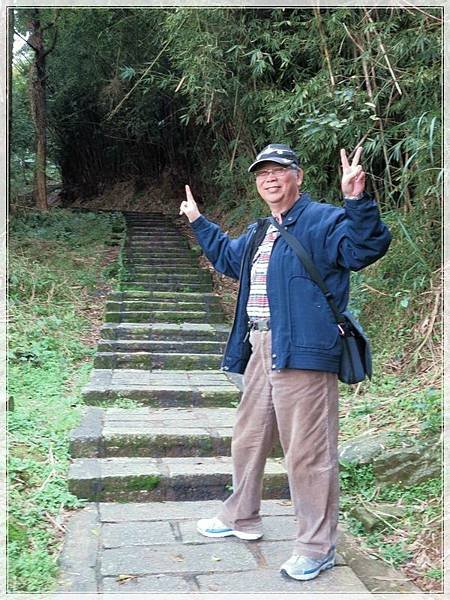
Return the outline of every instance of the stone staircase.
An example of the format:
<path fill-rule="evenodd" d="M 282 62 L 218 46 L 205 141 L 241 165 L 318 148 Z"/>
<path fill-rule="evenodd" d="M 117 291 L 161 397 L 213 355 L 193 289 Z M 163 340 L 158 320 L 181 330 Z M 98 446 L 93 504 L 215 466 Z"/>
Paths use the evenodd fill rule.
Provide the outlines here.
<path fill-rule="evenodd" d="M 234 408 L 240 398 L 240 390 L 219 367 L 229 329 L 218 298 L 213 292 L 210 273 L 199 268 L 195 255 L 174 224 L 161 214 L 126 214 L 127 235 L 123 253 L 125 272 L 118 291 L 111 292 L 106 303 L 105 320 L 90 382 L 83 390 L 84 402 L 89 405 L 79 426 L 71 435 L 71 452 L 73 459 L 69 475 L 69 488 L 72 493 L 91 501 L 147 501 L 224 499 L 230 492 L 232 470 L 230 447 Z M 289 497 L 287 479 L 282 463 L 274 457 L 268 465 L 264 488 L 266 498 Z M 140 408 L 107 407 L 118 400 L 139 402 Z"/>
<path fill-rule="evenodd" d="M 73 494 L 90 502 L 84 510 L 71 519 L 61 560 L 60 590 L 75 592 L 132 591 L 246 591 L 252 581 L 258 591 L 298 591 L 298 582 L 286 581 L 279 575 L 278 565 L 290 555 L 295 527 L 286 474 L 279 448 L 275 448 L 266 465 L 263 487 L 263 514 L 268 515 L 269 533 L 260 542 L 246 543 L 236 539 L 210 540 L 195 532 L 195 520 L 215 514 L 219 502 L 230 494 L 232 482 L 230 447 L 235 408 L 240 398 L 240 387 L 220 369 L 220 361 L 229 330 L 208 272 L 199 268 L 195 254 L 172 221 L 159 213 L 125 213 L 127 235 L 122 257 L 125 271 L 118 290 L 110 293 L 90 381 L 82 392 L 86 407 L 80 425 L 71 433 L 69 487 Z M 340 567 L 303 586 L 301 590 L 367 591 L 362 583 L 340 557 Z M 228 576 L 232 571 L 237 578 L 233 584 Z"/>

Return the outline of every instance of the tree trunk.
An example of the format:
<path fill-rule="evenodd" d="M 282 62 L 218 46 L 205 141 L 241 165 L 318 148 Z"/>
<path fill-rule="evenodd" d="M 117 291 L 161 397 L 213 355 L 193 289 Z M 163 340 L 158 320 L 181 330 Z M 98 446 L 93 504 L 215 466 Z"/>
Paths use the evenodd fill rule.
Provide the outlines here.
<path fill-rule="evenodd" d="M 31 21 L 31 35 L 28 42 L 32 47 L 35 53 L 35 59 L 30 71 L 30 90 L 31 112 L 36 133 L 36 157 L 33 190 L 33 197 L 37 208 L 41 210 L 48 210 L 46 172 L 46 107 L 45 84 L 46 75 L 45 62 L 46 54 L 44 48 L 44 42 L 39 9 L 34 9 Z"/>
<path fill-rule="evenodd" d="M 14 11 L 11 7 L 7 12 L 8 18 L 8 74 L 7 78 L 8 108 L 8 145 L 10 143 L 12 132 L 12 83 L 13 79 L 12 74 L 13 54 L 14 42 Z M 8 152 L 8 174 L 11 175 L 11 152 Z M 8 189 L 12 189 L 10 185 Z"/>

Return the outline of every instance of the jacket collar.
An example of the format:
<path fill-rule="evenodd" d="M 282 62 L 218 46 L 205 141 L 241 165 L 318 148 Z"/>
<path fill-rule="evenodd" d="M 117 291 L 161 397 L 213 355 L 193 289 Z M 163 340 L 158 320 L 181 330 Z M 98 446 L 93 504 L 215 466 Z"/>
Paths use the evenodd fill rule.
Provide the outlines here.
<path fill-rule="evenodd" d="M 294 204 L 289 210 L 282 214 L 282 224 L 288 226 L 294 224 L 311 201 L 311 199 L 308 193 L 302 192 L 299 197 Z"/>
<path fill-rule="evenodd" d="M 288 226 L 293 225 L 308 205 L 312 201 L 310 196 L 307 192 L 302 192 L 292 207 L 282 214 L 282 224 Z M 258 219 L 258 221 L 251 223 L 247 228 L 248 230 L 252 230 L 256 231 L 259 223 L 261 227 L 263 221 L 270 222 L 270 216 Z"/>

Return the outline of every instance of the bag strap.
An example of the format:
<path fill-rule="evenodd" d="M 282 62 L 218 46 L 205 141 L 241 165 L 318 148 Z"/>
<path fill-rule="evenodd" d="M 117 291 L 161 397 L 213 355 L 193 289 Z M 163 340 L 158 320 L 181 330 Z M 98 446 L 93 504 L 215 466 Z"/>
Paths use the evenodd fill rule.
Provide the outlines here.
<path fill-rule="evenodd" d="M 271 216 L 270 221 L 278 230 L 288 245 L 289 245 L 300 260 L 309 274 L 312 280 L 316 283 L 323 293 L 333 313 L 337 323 L 345 323 L 346 319 L 336 306 L 332 295 L 322 278 L 319 272 L 303 246 L 296 237 L 286 231 L 284 227 L 280 226 L 276 220 Z"/>

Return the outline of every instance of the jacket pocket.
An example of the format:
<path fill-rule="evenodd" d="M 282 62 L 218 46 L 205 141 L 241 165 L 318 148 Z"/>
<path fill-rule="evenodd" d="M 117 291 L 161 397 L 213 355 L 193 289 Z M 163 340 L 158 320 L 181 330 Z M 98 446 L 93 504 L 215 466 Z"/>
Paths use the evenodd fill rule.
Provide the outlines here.
<path fill-rule="evenodd" d="M 288 308 L 290 332 L 290 341 L 294 346 L 312 349 L 325 350 L 333 348 L 338 340 L 338 328 L 332 312 L 324 295 L 318 286 L 309 278 L 302 276 L 295 276 L 290 279 L 288 289 Z"/>

